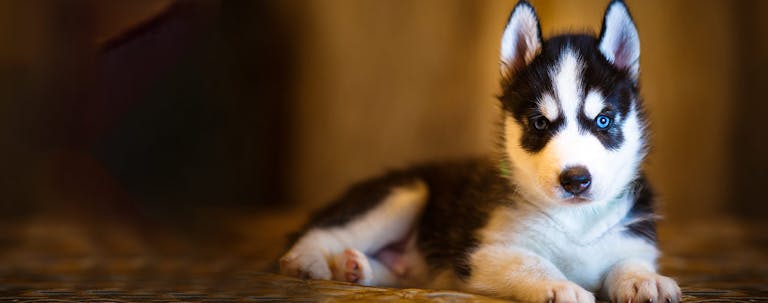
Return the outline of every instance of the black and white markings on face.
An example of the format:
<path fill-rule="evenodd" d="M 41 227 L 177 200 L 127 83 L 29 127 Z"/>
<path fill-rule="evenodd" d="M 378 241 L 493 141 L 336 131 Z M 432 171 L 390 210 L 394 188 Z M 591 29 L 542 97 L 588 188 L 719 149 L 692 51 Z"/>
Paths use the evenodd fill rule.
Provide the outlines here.
<path fill-rule="evenodd" d="M 622 1 L 612 1 L 607 10 L 599 38 L 583 34 L 555 36 L 545 41 L 541 39 L 539 24 L 534 9 L 522 0 L 513 10 L 502 37 L 501 50 L 501 71 L 504 76 L 501 100 L 504 112 L 504 147 L 510 163 L 511 176 L 523 195 L 534 201 L 568 202 L 572 197 L 577 200 L 607 201 L 617 196 L 635 176 L 645 153 L 644 119 L 637 91 L 637 80 L 639 69 L 639 36 L 629 13 Z M 573 172 L 585 172 L 577 175 Z"/>
<path fill-rule="evenodd" d="M 581 199 L 604 201 L 617 195 L 627 182 L 631 181 L 644 154 L 644 127 L 635 83 L 627 72 L 616 69 L 597 51 L 595 38 L 590 36 L 568 35 L 553 38 L 544 43 L 538 56 L 506 82 L 501 100 L 506 116 L 504 129 L 506 151 L 511 163 L 516 182 L 522 191 L 537 201 L 564 201 L 575 195 L 564 189 L 558 177 L 570 168 L 583 167 L 591 176 L 591 184 L 588 189 L 578 194 Z"/>
<path fill-rule="evenodd" d="M 520 144 L 527 152 L 534 153 L 541 151 L 554 136 L 570 127 L 578 128 L 580 134 L 590 134 L 599 140 L 605 149 L 615 150 L 621 147 L 625 140 L 623 127 L 627 117 L 634 107 L 637 89 L 635 83 L 625 71 L 620 71 L 610 64 L 599 52 L 596 38 L 586 35 L 570 35 L 551 38 L 543 44 L 540 54 L 526 66 L 505 82 L 501 99 L 505 112 L 513 117 L 522 129 Z"/>

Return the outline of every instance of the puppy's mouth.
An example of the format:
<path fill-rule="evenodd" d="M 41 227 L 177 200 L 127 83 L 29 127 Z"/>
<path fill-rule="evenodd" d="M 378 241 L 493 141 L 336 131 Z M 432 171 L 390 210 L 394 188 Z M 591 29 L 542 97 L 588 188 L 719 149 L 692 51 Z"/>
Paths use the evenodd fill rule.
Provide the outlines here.
<path fill-rule="evenodd" d="M 568 204 L 583 204 L 592 201 L 591 197 L 588 195 L 576 195 L 568 194 L 561 198 L 561 202 Z"/>

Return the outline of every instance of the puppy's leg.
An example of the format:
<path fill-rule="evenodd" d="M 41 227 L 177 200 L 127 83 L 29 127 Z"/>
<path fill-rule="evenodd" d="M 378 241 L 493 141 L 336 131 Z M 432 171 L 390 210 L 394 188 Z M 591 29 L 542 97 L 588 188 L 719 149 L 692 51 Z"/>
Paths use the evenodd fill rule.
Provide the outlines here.
<path fill-rule="evenodd" d="M 618 263 L 610 269 L 604 281 L 602 291 L 604 297 L 610 298 L 611 302 L 619 303 L 632 302 L 651 302 L 668 303 L 681 301 L 681 292 L 676 282 L 670 278 L 657 274 L 654 268 L 649 262 L 636 259 L 630 259 Z"/>
<path fill-rule="evenodd" d="M 574 283 L 567 280 L 563 273 L 547 260 L 529 251 L 504 247 L 487 246 L 480 249 L 471 255 L 472 272 L 466 286 L 471 291 L 497 296 L 512 298 L 517 301 L 543 303 L 551 302 L 560 303 L 565 302 L 594 303 L 595 299 L 593 294 Z"/>
<path fill-rule="evenodd" d="M 282 274 L 296 277 L 304 279 L 316 279 L 331 280 L 332 274 L 327 258 L 328 250 L 337 248 L 329 246 L 333 245 L 338 246 L 338 240 L 332 237 L 328 234 L 319 230 L 312 230 L 308 232 L 285 254 L 279 259 L 280 271 Z"/>
<path fill-rule="evenodd" d="M 368 255 L 373 255 L 386 246 L 404 239 L 409 233 L 425 205 L 427 200 L 427 187 L 423 182 L 418 181 L 410 184 L 392 188 L 389 193 L 376 207 L 341 225 L 332 227 L 314 228 L 301 237 L 285 255 L 280 260 L 281 272 L 285 274 L 299 277 L 321 279 L 330 279 L 334 276 L 330 266 L 334 258 L 348 249 L 353 249 L 361 253 L 361 258 L 351 258 L 357 260 Z M 375 285 L 380 281 L 388 281 L 390 277 L 384 277 L 380 279 L 374 275 L 382 274 L 386 276 L 386 271 L 380 270 L 374 270 L 381 264 L 368 260 L 372 277 L 366 279 Z M 365 263 L 360 261 L 357 266 Z"/>

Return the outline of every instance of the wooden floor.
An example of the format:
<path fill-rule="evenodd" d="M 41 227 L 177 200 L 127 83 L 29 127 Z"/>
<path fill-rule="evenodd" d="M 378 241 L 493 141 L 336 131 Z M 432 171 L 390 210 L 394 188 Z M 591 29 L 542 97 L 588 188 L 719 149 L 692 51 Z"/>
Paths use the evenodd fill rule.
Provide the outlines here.
<path fill-rule="evenodd" d="M 500 300 L 456 292 L 412 289 L 381 289 L 327 281 L 305 281 L 268 273 L 267 269 L 284 245 L 283 236 L 296 227 L 303 217 L 293 213 L 265 212 L 251 215 L 210 214 L 189 222 L 155 220 L 135 221 L 65 215 L 34 216 L 0 223 L 0 302 L 227 302 L 231 301 L 354 302 L 365 300 L 400 302 L 496 302 Z M 661 244 L 665 254 L 661 261 L 662 270 L 677 279 L 684 291 L 684 302 L 768 302 L 768 224 L 720 218 L 677 224 L 667 221 L 660 229 Z"/>

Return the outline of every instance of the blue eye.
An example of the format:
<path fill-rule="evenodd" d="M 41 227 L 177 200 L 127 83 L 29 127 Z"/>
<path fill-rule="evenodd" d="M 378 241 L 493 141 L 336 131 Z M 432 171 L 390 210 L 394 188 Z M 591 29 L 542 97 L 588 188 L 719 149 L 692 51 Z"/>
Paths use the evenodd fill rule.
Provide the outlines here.
<path fill-rule="evenodd" d="M 595 119 L 596 126 L 600 129 L 604 129 L 608 128 L 611 124 L 611 118 L 608 117 L 604 115 L 598 115 Z"/>
<path fill-rule="evenodd" d="M 535 129 L 540 131 L 546 129 L 549 123 L 549 121 L 544 117 L 538 117 L 533 120 L 532 123 Z"/>

